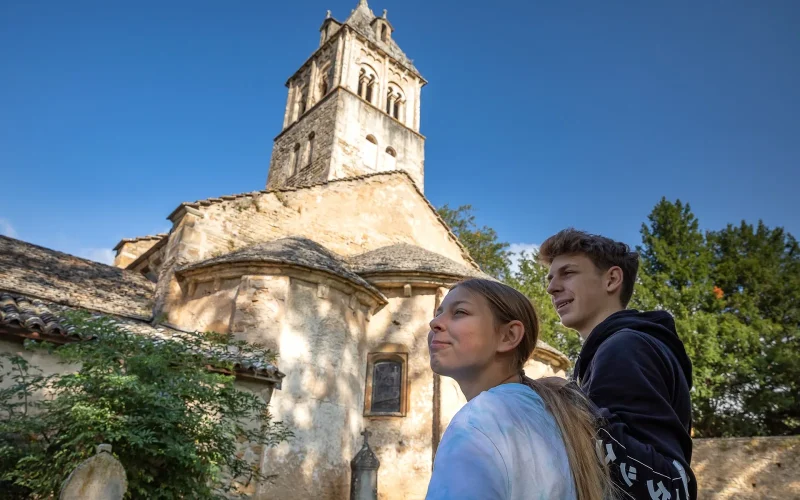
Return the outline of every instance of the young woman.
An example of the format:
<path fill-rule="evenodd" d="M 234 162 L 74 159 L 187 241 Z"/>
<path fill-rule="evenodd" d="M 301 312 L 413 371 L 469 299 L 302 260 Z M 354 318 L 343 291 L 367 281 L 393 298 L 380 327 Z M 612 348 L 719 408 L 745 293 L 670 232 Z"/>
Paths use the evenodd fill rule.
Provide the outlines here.
<path fill-rule="evenodd" d="M 559 378 L 533 380 L 524 376 L 523 367 L 536 346 L 539 329 L 538 318 L 530 301 L 520 292 L 500 283 L 488 280 L 470 279 L 459 283 L 450 290 L 430 324 L 428 339 L 431 368 L 435 373 L 455 379 L 468 401 L 449 424 L 437 449 L 433 472 L 426 499 L 491 500 L 497 499 L 600 500 L 616 497 L 608 471 L 596 454 L 594 442 L 597 423 L 589 403 L 575 386 Z"/>

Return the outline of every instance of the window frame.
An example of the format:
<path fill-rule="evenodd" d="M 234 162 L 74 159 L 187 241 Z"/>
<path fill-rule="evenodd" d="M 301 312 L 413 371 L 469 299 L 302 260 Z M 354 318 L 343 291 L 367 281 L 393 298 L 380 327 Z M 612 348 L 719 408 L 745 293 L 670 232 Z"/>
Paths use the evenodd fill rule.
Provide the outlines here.
<path fill-rule="evenodd" d="M 365 390 L 364 409 L 364 417 L 406 417 L 408 412 L 408 353 L 402 352 L 372 352 L 368 354 L 366 376 Z M 400 407 L 400 412 L 380 412 L 372 410 L 372 400 L 374 369 L 376 364 L 382 361 L 388 361 L 399 362 L 401 366 Z"/>

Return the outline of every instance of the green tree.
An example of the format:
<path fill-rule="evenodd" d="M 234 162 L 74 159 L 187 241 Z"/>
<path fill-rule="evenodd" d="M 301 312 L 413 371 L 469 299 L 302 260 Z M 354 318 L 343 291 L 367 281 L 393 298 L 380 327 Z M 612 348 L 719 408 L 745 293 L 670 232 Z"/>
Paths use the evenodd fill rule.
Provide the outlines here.
<path fill-rule="evenodd" d="M 493 229 L 486 226 L 476 227 L 472 205 L 465 205 L 452 209 L 446 204 L 437 210 L 439 214 L 452 230 L 459 240 L 467 249 L 472 258 L 477 262 L 483 272 L 500 280 L 506 279 L 510 271 L 510 258 L 512 254 L 508 251 L 509 243 L 498 241 L 497 233 Z"/>
<path fill-rule="evenodd" d="M 521 252 L 519 256 L 518 269 L 508 278 L 507 283 L 530 298 L 536 309 L 540 322 L 540 339 L 563 353 L 574 363 L 580 351 L 582 343 L 578 333 L 563 326 L 559 317 L 552 305 L 551 298 L 547 291 L 547 276 L 549 269 L 538 262 L 536 253 Z"/>
<path fill-rule="evenodd" d="M 720 315 L 712 280 L 712 254 L 690 206 L 678 200 L 674 203 L 662 198 L 648 215 L 649 225 L 642 224 L 642 245 L 636 248 L 641 257 L 639 279 L 631 307 L 646 310 L 659 309 L 669 311 L 674 317 L 678 333 L 693 364 L 693 386 L 692 393 L 694 426 L 697 436 L 720 435 L 729 424 L 729 410 L 732 409 L 730 387 L 735 375 L 730 371 L 738 365 L 730 350 L 736 339 L 748 339 L 748 333 L 733 316 Z"/>
<path fill-rule="evenodd" d="M 6 355 L 7 376 L 12 378 L 8 388 L 0 392 L 0 484 L 37 498 L 58 495 L 63 479 L 82 461 L 92 455 L 97 444 L 108 443 L 127 471 L 129 497 L 154 498 L 221 498 L 247 482 L 269 479 L 257 467 L 237 455 L 239 442 L 271 447 L 293 435 L 282 423 L 273 421 L 265 403 L 258 395 L 234 386 L 232 353 L 267 360 L 274 356 L 268 351 L 216 334 L 187 334 L 177 338 L 158 339 L 129 333 L 109 318 L 77 313 L 68 315 L 67 324 L 87 340 L 50 348 L 62 361 L 80 366 L 77 371 L 45 377 L 18 355 Z M 49 399 L 34 398 L 35 393 L 46 388 L 53 395 Z"/>
<path fill-rule="evenodd" d="M 641 228 L 642 246 L 636 247 L 640 254 L 640 270 L 643 288 L 649 289 L 655 301 L 669 308 L 676 314 L 684 315 L 696 312 L 711 299 L 713 288 L 709 278 L 711 269 L 712 255 L 706 244 L 705 237 L 699 229 L 699 222 L 692 212 L 689 203 L 684 204 L 679 199 L 674 203 L 662 198 L 648 215 L 649 225 L 643 224 Z"/>
<path fill-rule="evenodd" d="M 696 436 L 769 435 L 796 433 L 800 428 L 800 405 L 798 401 L 800 373 L 797 303 L 800 298 L 800 254 L 796 240 L 781 229 L 769 229 L 761 223 L 756 227 L 745 223 L 703 235 L 689 205 L 662 199 L 649 216 L 650 225 L 642 228 L 643 245 L 638 248 L 642 256 L 640 284 L 632 306 L 649 309 L 666 309 L 674 315 L 679 334 L 693 363 L 694 376 L 693 401 Z"/>
<path fill-rule="evenodd" d="M 708 237 L 714 256 L 714 280 L 720 292 L 720 303 L 724 312 L 735 316 L 749 331 L 748 341 L 737 346 L 737 356 L 749 360 L 737 374 L 731 386 L 738 407 L 749 423 L 756 426 L 754 433 L 772 435 L 794 434 L 800 431 L 800 248 L 796 239 L 781 228 L 770 228 L 760 221 L 756 226 L 742 222 L 738 226 L 730 225 L 719 231 L 709 232 Z"/>

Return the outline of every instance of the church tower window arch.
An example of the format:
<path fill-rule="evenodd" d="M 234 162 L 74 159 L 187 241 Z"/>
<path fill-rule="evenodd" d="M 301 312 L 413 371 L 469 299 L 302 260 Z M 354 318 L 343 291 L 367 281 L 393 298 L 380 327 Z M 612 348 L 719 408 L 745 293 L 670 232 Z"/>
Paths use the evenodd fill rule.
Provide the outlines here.
<path fill-rule="evenodd" d="M 358 95 L 363 99 L 373 104 L 375 103 L 375 101 L 379 87 L 377 73 L 372 67 L 367 64 L 362 64 L 359 72 L 358 87 Z"/>
<path fill-rule="evenodd" d="M 306 152 L 305 165 L 311 165 L 313 159 L 315 132 L 312 131 L 308 136 L 308 140 L 306 148 Z"/>
<path fill-rule="evenodd" d="M 378 169 L 378 155 L 379 151 L 378 142 L 375 136 L 369 133 L 365 138 L 362 149 L 362 159 L 364 166 L 373 171 Z"/>
<path fill-rule="evenodd" d="M 405 100 L 405 96 L 401 86 L 397 83 L 391 82 L 387 91 L 386 108 L 386 113 L 392 117 L 404 123 Z"/>
<path fill-rule="evenodd" d="M 297 169 L 300 159 L 300 142 L 296 143 L 295 144 L 290 157 L 289 168 L 289 177 L 293 176 L 297 173 Z"/>

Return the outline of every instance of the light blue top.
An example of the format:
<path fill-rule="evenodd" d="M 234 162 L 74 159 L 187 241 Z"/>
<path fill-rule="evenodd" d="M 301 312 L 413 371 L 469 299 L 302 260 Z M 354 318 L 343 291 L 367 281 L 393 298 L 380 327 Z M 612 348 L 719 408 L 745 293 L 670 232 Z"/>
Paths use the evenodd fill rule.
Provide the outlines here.
<path fill-rule="evenodd" d="M 524 499 L 573 500 L 577 497 L 561 433 L 553 417 L 546 409 L 543 401 L 537 393 L 525 385 L 516 383 L 500 385 L 481 393 L 460 409 L 448 426 L 436 453 L 433 473 L 425 500 L 495 500 L 520 500 Z"/>

